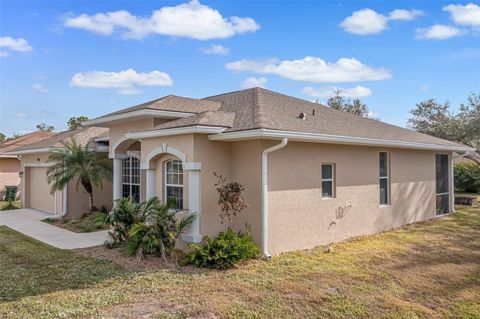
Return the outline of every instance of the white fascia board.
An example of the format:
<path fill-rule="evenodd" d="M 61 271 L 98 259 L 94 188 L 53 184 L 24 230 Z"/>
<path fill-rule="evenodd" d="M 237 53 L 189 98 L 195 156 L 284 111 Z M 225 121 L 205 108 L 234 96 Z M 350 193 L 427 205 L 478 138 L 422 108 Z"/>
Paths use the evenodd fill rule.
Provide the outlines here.
<path fill-rule="evenodd" d="M 109 123 L 115 121 L 125 120 L 130 118 L 141 117 L 148 117 L 148 116 L 160 118 L 181 118 L 197 114 L 195 113 L 186 112 L 166 111 L 160 110 L 142 109 L 144 110 L 139 110 L 117 114 L 109 116 L 101 117 L 86 121 L 82 122 L 82 126 L 94 126 L 102 124 Z"/>
<path fill-rule="evenodd" d="M 10 155 L 4 154 L 0 154 L 0 158 L 17 158 L 17 155 L 12 155 L 14 154 Z"/>
<path fill-rule="evenodd" d="M 48 147 L 46 148 L 41 148 L 22 150 L 14 151 L 7 152 L 7 154 L 15 155 L 33 154 L 36 153 L 46 153 L 50 152 L 54 150 L 54 148 Z"/>
<path fill-rule="evenodd" d="M 142 139 L 166 136 L 185 134 L 218 134 L 224 131 L 226 129 L 223 127 L 199 126 L 190 126 L 186 127 L 175 128 L 167 129 L 155 130 L 140 132 L 128 133 L 124 136 L 131 139 Z"/>
<path fill-rule="evenodd" d="M 223 133 L 209 136 L 209 140 L 227 141 L 231 141 L 258 138 L 262 138 L 277 139 L 285 137 L 292 141 L 319 142 L 337 144 L 346 144 L 372 146 L 377 146 L 399 148 L 454 151 L 473 151 L 476 149 L 466 146 L 459 146 L 434 144 L 413 142 L 388 140 L 356 137 L 323 134 L 288 131 L 265 129 L 256 129 L 254 130 L 250 130 L 227 133 Z"/>

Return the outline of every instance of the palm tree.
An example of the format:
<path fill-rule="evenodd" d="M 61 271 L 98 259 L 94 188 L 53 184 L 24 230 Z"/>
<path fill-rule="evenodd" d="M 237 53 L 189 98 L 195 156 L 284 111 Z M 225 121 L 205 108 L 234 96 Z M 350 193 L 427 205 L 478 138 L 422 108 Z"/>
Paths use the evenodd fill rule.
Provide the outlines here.
<path fill-rule="evenodd" d="M 70 141 L 62 142 L 63 147 L 50 155 L 48 161 L 54 164 L 47 169 L 47 178 L 48 182 L 51 186 L 51 193 L 61 190 L 72 180 L 76 180 L 76 187 L 78 192 L 79 185 L 81 184 L 89 196 L 89 211 L 95 210 L 93 202 L 93 186 L 103 187 L 103 179 L 112 180 L 112 163 L 106 156 L 98 155 L 92 142 L 90 142 L 83 147 L 73 139 Z"/>

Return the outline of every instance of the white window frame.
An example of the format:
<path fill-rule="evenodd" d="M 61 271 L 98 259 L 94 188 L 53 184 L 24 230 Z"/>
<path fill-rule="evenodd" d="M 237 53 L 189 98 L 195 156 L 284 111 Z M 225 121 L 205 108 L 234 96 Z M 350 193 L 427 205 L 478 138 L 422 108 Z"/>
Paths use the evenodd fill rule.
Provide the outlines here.
<path fill-rule="evenodd" d="M 141 178 L 140 161 L 140 157 L 138 154 L 129 152 L 128 156 L 122 160 L 122 197 L 124 197 L 123 187 L 126 185 L 129 187 L 129 197 L 133 196 L 132 195 L 133 186 L 138 186 L 139 190 L 139 202 L 141 199 Z M 131 182 L 133 181 L 133 170 L 132 159 L 134 159 L 138 160 L 138 183 Z M 126 175 L 125 162 L 128 158 L 129 160 L 128 175 Z M 125 177 L 128 176 L 128 178 L 129 182 L 125 182 Z"/>
<path fill-rule="evenodd" d="M 336 173 L 336 167 L 335 163 L 322 163 L 321 168 L 321 177 L 322 195 L 322 199 L 330 199 L 335 198 L 336 194 L 336 183 L 335 179 Z M 330 181 L 332 182 L 332 195 L 330 196 L 324 196 L 323 191 L 323 184 L 324 180 L 325 182 Z M 324 164 L 326 167 L 327 165 L 332 167 L 332 177 L 330 178 L 323 178 L 323 168 Z"/>
<path fill-rule="evenodd" d="M 390 153 L 387 151 L 380 151 L 378 154 L 378 159 L 379 160 L 380 159 L 380 155 L 381 153 L 385 153 L 387 155 L 386 160 L 386 176 L 381 176 L 381 171 L 380 162 L 378 161 L 378 165 L 379 173 L 379 190 L 378 188 L 379 194 L 379 202 L 380 200 L 381 202 L 380 193 L 380 189 L 381 185 L 380 181 L 382 180 L 386 180 L 387 182 L 387 203 L 382 203 L 380 202 L 380 207 L 390 206 L 391 204 L 391 197 L 390 176 Z"/>
<path fill-rule="evenodd" d="M 165 161 L 163 167 L 164 165 L 164 200 L 165 204 L 168 200 L 167 193 L 167 188 L 170 187 L 181 187 L 182 189 L 182 200 L 183 202 L 184 189 L 184 185 L 182 184 L 171 184 L 167 183 L 167 166 L 168 162 L 178 161 L 182 167 L 182 174 L 181 172 L 182 177 L 182 181 L 184 181 L 185 176 L 183 172 L 183 163 L 182 161 L 178 159 L 173 158 Z M 183 208 L 183 204 L 182 202 L 182 206 Z"/>

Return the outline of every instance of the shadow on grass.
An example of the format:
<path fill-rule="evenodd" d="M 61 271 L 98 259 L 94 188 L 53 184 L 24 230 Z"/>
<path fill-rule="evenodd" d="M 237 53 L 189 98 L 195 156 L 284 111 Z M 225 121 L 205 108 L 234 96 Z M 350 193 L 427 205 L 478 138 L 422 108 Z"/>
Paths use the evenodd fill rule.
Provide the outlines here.
<path fill-rule="evenodd" d="M 127 272 L 119 266 L 107 261 L 102 261 L 91 258 L 79 256 L 70 251 L 55 248 L 23 235 L 5 226 L 0 226 L 0 302 L 17 300 L 23 297 L 48 293 L 61 290 L 84 288 L 121 275 Z"/>

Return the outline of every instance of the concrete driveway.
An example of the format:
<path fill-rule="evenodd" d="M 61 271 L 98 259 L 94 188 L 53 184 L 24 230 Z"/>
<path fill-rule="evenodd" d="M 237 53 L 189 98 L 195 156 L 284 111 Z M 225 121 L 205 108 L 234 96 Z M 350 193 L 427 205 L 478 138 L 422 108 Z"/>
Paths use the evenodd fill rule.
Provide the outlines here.
<path fill-rule="evenodd" d="M 5 225 L 23 234 L 50 245 L 62 249 L 70 249 L 83 248 L 102 245 L 107 237 L 107 230 L 88 233 L 75 233 L 71 231 L 40 221 L 49 217 L 54 217 L 54 215 L 31 209 L 15 209 L 17 210 L 0 211 L 0 225 Z"/>

